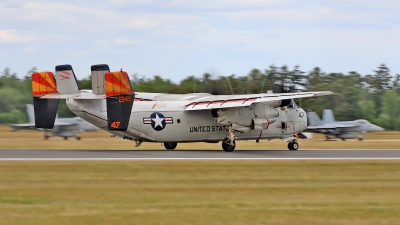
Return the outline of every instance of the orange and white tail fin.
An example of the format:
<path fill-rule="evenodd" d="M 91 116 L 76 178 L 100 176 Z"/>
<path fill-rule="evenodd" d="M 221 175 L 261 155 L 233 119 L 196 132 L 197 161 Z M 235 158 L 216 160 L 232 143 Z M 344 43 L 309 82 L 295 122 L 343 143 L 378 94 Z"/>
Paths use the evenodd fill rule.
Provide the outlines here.
<path fill-rule="evenodd" d="M 49 94 L 54 94 L 58 92 L 53 72 L 45 71 L 43 72 L 32 73 L 32 92 L 34 107 L 34 113 L 35 127 L 40 128 L 51 129 L 53 128 L 57 112 L 59 101 L 59 99 L 41 99 L 42 96 Z"/>
<path fill-rule="evenodd" d="M 32 95 L 36 97 L 42 96 L 46 94 L 54 93 L 58 93 L 54 75 L 52 72 L 46 71 L 42 71 L 44 72 L 37 72 L 32 74 Z"/>
<path fill-rule="evenodd" d="M 123 70 L 115 72 L 110 72 L 106 73 L 104 77 L 105 85 L 105 90 L 107 107 L 107 111 L 108 129 L 111 130 L 126 131 L 128 127 L 133 104 L 134 100 L 134 92 L 127 73 Z"/>

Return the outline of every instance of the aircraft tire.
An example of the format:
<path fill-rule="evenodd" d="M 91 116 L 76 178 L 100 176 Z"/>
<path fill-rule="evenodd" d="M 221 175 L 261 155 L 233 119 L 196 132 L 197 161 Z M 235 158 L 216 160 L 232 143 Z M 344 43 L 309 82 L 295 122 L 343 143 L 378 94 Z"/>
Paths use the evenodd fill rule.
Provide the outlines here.
<path fill-rule="evenodd" d="M 50 136 L 46 136 L 48 135 L 44 136 L 44 139 L 47 140 L 48 140 Z"/>
<path fill-rule="evenodd" d="M 291 142 L 288 143 L 288 148 L 289 150 L 293 150 L 293 143 Z"/>
<path fill-rule="evenodd" d="M 291 144 L 292 148 L 291 150 L 298 150 L 299 146 L 300 145 L 296 142 L 292 142 L 292 146 Z"/>
<path fill-rule="evenodd" d="M 235 141 L 233 141 L 233 145 L 232 146 L 229 142 L 231 141 L 227 138 L 225 138 L 222 142 L 222 147 L 225 152 L 233 152 L 235 149 L 236 145 Z"/>
<path fill-rule="evenodd" d="M 64 137 L 64 140 L 68 140 L 68 137 Z"/>
<path fill-rule="evenodd" d="M 166 149 L 167 150 L 174 150 L 177 146 L 177 142 L 164 142 L 164 146 Z"/>
<path fill-rule="evenodd" d="M 358 138 L 359 141 L 363 141 L 363 138 Z"/>
<path fill-rule="evenodd" d="M 77 140 L 81 140 L 81 137 L 77 136 L 76 139 Z"/>

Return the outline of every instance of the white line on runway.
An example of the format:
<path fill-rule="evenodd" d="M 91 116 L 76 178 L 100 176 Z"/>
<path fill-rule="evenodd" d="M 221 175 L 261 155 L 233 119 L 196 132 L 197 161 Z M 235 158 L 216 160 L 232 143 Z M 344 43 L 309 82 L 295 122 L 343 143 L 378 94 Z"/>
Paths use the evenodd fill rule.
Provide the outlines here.
<path fill-rule="evenodd" d="M 400 160 L 400 157 L 388 158 L 365 158 L 367 157 L 361 158 L 350 157 L 346 158 L 0 158 L 0 161 L 149 161 L 153 160 L 157 161 L 164 160 L 221 160 Z"/>

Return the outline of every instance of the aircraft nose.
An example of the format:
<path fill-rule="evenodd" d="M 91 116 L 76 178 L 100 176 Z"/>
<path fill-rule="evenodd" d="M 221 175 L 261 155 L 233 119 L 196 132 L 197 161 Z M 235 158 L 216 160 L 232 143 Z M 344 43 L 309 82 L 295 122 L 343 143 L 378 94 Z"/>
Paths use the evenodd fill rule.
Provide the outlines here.
<path fill-rule="evenodd" d="M 376 125 L 374 125 L 371 130 L 371 132 L 375 132 L 386 131 L 384 129 Z"/>

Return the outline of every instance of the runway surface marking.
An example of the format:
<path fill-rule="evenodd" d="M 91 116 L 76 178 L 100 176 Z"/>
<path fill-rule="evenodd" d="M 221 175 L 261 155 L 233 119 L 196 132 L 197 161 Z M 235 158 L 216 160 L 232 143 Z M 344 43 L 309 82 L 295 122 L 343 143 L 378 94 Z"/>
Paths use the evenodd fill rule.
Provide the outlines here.
<path fill-rule="evenodd" d="M 159 161 L 167 161 L 194 160 L 192 161 L 201 160 L 226 160 L 243 161 L 248 160 L 246 161 L 253 160 L 266 160 L 270 161 L 275 160 L 400 160 L 400 156 L 399 158 L 0 158 L 0 161 L 152 161 L 150 160 Z"/>

